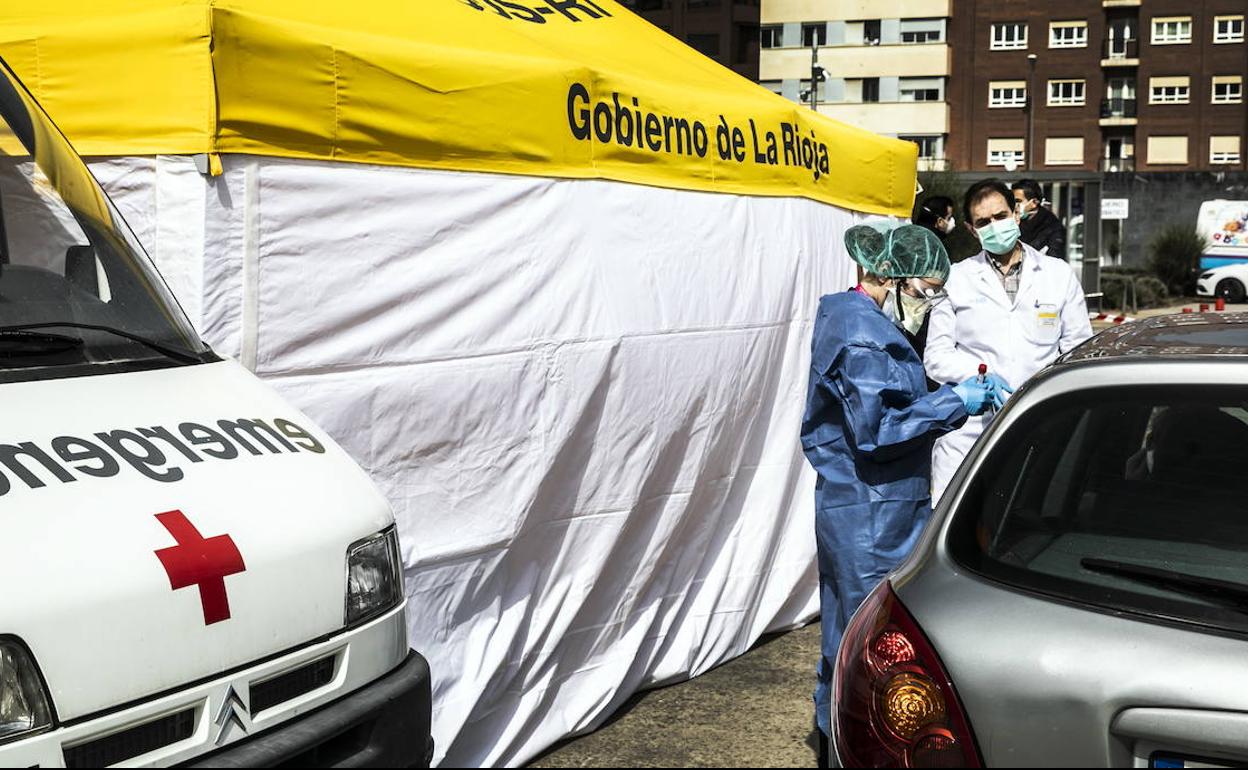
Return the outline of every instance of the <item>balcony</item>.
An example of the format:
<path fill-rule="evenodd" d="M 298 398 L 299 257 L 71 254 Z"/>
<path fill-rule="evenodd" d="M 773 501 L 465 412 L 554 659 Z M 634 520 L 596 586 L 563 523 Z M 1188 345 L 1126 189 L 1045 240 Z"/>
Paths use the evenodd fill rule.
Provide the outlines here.
<path fill-rule="evenodd" d="M 1101 101 L 1100 126 L 1104 127 L 1125 126 L 1134 126 L 1138 124 L 1137 113 L 1137 100 L 1133 98 L 1108 98 Z"/>
<path fill-rule="evenodd" d="M 920 172 L 937 172 L 948 171 L 950 168 L 949 160 L 941 158 L 920 157 L 917 162 L 917 170 Z"/>
<path fill-rule="evenodd" d="M 1139 39 L 1109 39 L 1104 42 L 1103 55 L 1101 62 L 1101 67 L 1134 67 L 1139 66 Z"/>
<path fill-rule="evenodd" d="M 1112 173 L 1133 172 L 1135 169 L 1135 158 L 1103 158 L 1099 167 L 1102 172 Z"/>

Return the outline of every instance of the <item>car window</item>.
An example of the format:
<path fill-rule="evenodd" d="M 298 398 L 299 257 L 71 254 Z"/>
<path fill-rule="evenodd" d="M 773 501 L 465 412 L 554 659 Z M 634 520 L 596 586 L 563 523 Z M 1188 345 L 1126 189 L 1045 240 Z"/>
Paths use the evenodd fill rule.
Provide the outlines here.
<path fill-rule="evenodd" d="M 1238 387 L 1198 388 L 1126 387 L 1054 399 L 1034 406 L 994 441 L 957 507 L 949 534 L 950 551 L 962 564 L 995 579 L 1079 603 L 1248 632 L 1248 392 Z"/>

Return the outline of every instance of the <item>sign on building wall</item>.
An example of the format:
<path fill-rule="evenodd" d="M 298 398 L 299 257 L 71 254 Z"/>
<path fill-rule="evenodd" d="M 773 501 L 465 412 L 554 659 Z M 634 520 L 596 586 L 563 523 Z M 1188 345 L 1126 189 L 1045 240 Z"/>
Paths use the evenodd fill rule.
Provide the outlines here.
<path fill-rule="evenodd" d="M 1102 220 L 1124 220 L 1128 219 L 1129 203 L 1129 199 L 1123 198 L 1103 198 L 1101 202 L 1101 216 Z"/>

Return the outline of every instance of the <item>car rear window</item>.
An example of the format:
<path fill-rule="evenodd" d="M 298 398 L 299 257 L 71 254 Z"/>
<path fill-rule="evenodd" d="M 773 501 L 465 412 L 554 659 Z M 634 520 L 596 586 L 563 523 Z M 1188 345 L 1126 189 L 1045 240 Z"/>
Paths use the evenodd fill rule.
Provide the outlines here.
<path fill-rule="evenodd" d="M 1248 631 L 1248 389 L 1241 387 L 1128 387 L 1090 391 L 1050 400 L 1035 406 L 995 439 L 954 513 L 949 544 L 956 561 L 991 578 L 1072 602 L 1233 631 Z"/>

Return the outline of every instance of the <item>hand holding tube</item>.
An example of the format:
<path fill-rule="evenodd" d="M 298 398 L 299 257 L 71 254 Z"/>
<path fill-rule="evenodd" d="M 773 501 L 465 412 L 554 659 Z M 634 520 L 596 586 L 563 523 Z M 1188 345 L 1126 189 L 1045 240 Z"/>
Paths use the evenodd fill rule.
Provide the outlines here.
<path fill-rule="evenodd" d="M 976 377 L 972 377 L 952 388 L 962 401 L 968 413 L 973 416 L 983 414 L 993 402 L 992 391 L 986 382 L 978 382 Z"/>
<path fill-rule="evenodd" d="M 1014 392 L 1008 383 L 1003 378 L 995 374 L 989 373 L 984 375 L 984 383 L 991 392 L 992 400 L 995 409 L 1000 409 L 1004 404 L 1009 395 Z"/>

